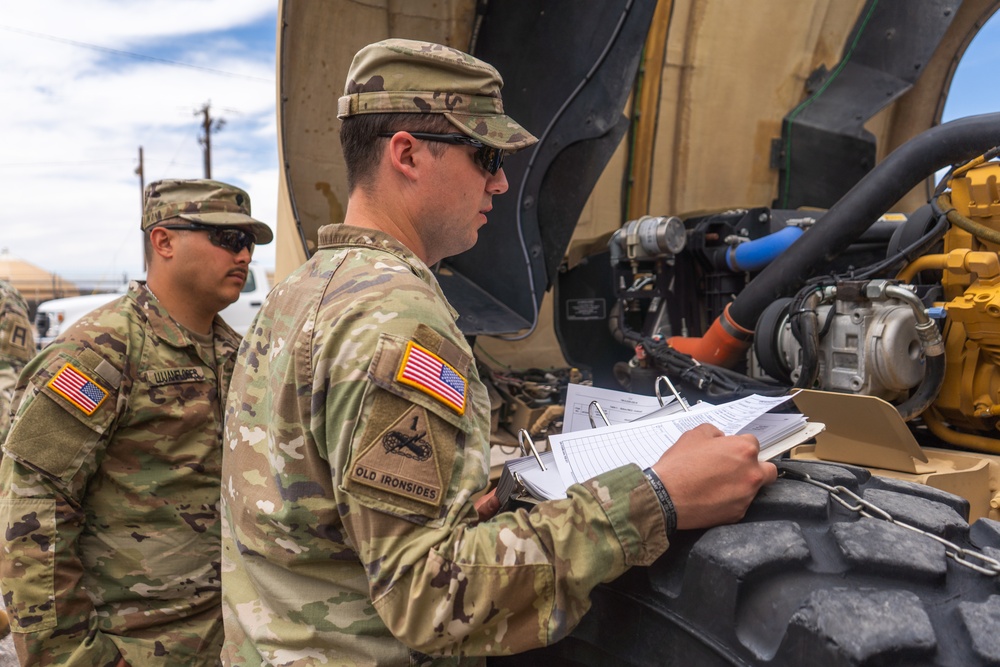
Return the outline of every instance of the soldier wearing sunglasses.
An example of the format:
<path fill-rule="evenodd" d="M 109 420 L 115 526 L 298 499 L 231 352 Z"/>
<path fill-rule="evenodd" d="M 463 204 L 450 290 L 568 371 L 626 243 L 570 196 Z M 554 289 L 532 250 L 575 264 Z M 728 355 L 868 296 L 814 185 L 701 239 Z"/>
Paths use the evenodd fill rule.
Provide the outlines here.
<path fill-rule="evenodd" d="M 132 282 L 124 297 L 89 314 L 39 354 L 21 374 L 18 390 L 21 399 L 0 464 L 0 525 L 7 533 L 0 557 L 0 577 L 12 617 L 12 630 L 21 665 L 216 665 L 223 636 L 220 599 L 220 477 L 223 426 L 222 401 L 228 389 L 239 338 L 217 313 L 239 297 L 255 244 L 272 241 L 269 226 L 251 217 L 249 195 L 237 187 L 209 180 L 163 180 L 146 187 L 142 223 L 148 280 Z"/>
<path fill-rule="evenodd" d="M 353 61 L 338 111 L 350 192 L 344 224 L 320 228 L 318 252 L 268 297 L 238 359 L 227 407 L 224 466 L 223 588 L 226 640 L 222 655 L 224 664 L 481 665 L 485 655 L 515 653 L 556 641 L 572 630 L 589 606 L 590 590 L 635 565 L 649 564 L 665 550 L 673 528 L 695 528 L 739 519 L 759 487 L 777 476 L 773 463 L 758 464 L 753 436 L 727 437 L 707 426 L 684 436 L 651 470 L 626 466 L 570 488 L 568 500 L 541 502 L 532 513 L 497 512 L 495 504 L 472 501 L 489 486 L 490 402 L 471 350 L 429 266 L 473 246 L 496 197 L 508 190 L 503 153 L 529 148 L 537 139 L 504 112 L 499 72 L 485 62 L 446 46 L 393 38 L 361 49 Z"/>

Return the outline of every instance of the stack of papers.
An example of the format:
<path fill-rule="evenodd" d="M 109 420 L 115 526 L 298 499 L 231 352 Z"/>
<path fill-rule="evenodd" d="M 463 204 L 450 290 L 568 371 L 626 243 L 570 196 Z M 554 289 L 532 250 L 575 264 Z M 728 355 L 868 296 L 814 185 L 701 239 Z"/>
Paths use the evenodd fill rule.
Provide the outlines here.
<path fill-rule="evenodd" d="M 654 408 L 654 414 L 644 413 L 640 418 L 614 423 L 608 410 L 610 426 L 589 428 L 589 417 L 585 427 L 549 437 L 550 450 L 542 455 L 546 470 L 542 471 L 533 455 L 508 462 L 501 477 L 501 485 L 509 485 L 512 492 L 516 488 L 514 471 L 522 482 L 525 491 L 540 500 L 565 497 L 568 486 L 630 463 L 646 468 L 656 462 L 683 433 L 703 423 L 713 424 L 727 435 L 746 433 L 755 435 L 761 443 L 760 460 L 768 460 L 813 437 L 823 429 L 823 425 L 807 422 L 805 416 L 795 413 L 769 414 L 770 410 L 791 398 L 753 396 L 720 405 L 698 404 L 689 410 L 667 414 Z M 498 487 L 498 496 L 502 504 L 510 494 L 503 495 L 504 488 Z M 511 468 L 509 483 L 503 480 Z M 567 414 L 571 405 L 568 394 Z"/>

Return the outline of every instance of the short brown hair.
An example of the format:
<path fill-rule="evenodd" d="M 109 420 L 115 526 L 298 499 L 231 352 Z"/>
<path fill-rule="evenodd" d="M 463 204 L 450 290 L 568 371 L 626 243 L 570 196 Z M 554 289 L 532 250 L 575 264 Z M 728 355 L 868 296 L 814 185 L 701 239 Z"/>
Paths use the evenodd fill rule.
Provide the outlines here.
<path fill-rule="evenodd" d="M 439 114 L 387 113 L 377 113 L 354 116 L 343 119 L 340 131 L 340 138 L 343 154 L 347 169 L 348 191 L 353 192 L 357 186 L 364 186 L 370 182 L 381 159 L 382 149 L 387 138 L 378 137 L 380 133 L 402 131 L 443 133 L 456 132 L 456 128 L 445 118 Z M 429 143 L 428 147 L 432 154 L 440 157 L 447 148 L 447 144 L 439 143 Z"/>
<path fill-rule="evenodd" d="M 143 253 L 145 264 L 148 267 L 152 260 L 152 257 L 154 253 L 151 240 L 151 229 L 142 230 L 143 238 Z"/>

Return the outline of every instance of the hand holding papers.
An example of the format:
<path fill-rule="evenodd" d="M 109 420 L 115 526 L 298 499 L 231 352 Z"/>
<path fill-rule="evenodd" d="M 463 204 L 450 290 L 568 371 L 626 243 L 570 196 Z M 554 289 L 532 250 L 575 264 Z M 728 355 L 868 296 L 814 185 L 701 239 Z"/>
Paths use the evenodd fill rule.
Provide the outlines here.
<path fill-rule="evenodd" d="M 685 432 L 702 423 L 711 423 L 727 435 L 746 433 L 754 434 L 762 444 L 759 460 L 767 460 L 812 437 L 824 427 L 819 424 L 808 424 L 804 416 L 797 414 L 765 414 L 771 409 L 786 401 L 791 397 L 764 397 L 756 395 L 717 406 L 699 403 L 686 412 L 615 422 L 621 411 L 614 409 L 606 410 L 613 425 L 592 429 L 587 422 L 581 429 L 550 436 L 549 442 L 556 469 L 562 482 L 559 495 L 543 493 L 534 496 L 543 499 L 564 496 L 568 486 L 629 463 L 634 463 L 643 468 L 650 466 Z M 550 474 L 543 488 L 550 489 L 555 481 Z M 570 397 L 568 393 L 567 415 L 570 411 Z M 531 463 L 538 470 L 537 463 Z"/>
<path fill-rule="evenodd" d="M 727 435 L 746 433 L 754 434 L 761 443 L 761 460 L 772 458 L 815 434 L 817 426 L 807 430 L 805 416 L 798 414 L 765 414 L 791 397 L 764 397 L 756 395 L 717 406 L 699 404 L 684 412 L 656 418 L 640 419 L 629 423 L 551 436 L 549 440 L 562 479 L 568 486 L 629 463 L 635 463 L 643 469 L 651 465 L 685 432 L 702 423 L 711 423 Z M 801 435 L 799 439 L 788 436 Z"/>

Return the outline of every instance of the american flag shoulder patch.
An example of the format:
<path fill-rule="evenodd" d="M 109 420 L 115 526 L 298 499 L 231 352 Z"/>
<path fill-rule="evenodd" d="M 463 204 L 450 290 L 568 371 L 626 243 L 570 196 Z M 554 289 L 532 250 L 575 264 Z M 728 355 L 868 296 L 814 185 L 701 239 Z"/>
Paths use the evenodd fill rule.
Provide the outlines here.
<path fill-rule="evenodd" d="M 88 415 L 92 415 L 108 396 L 109 393 L 71 363 L 66 363 L 46 385 Z"/>
<path fill-rule="evenodd" d="M 440 357 L 413 341 L 408 341 L 406 349 L 396 377 L 397 381 L 425 392 L 446 405 L 460 415 L 464 414 L 466 403 L 466 379 L 449 364 Z"/>

